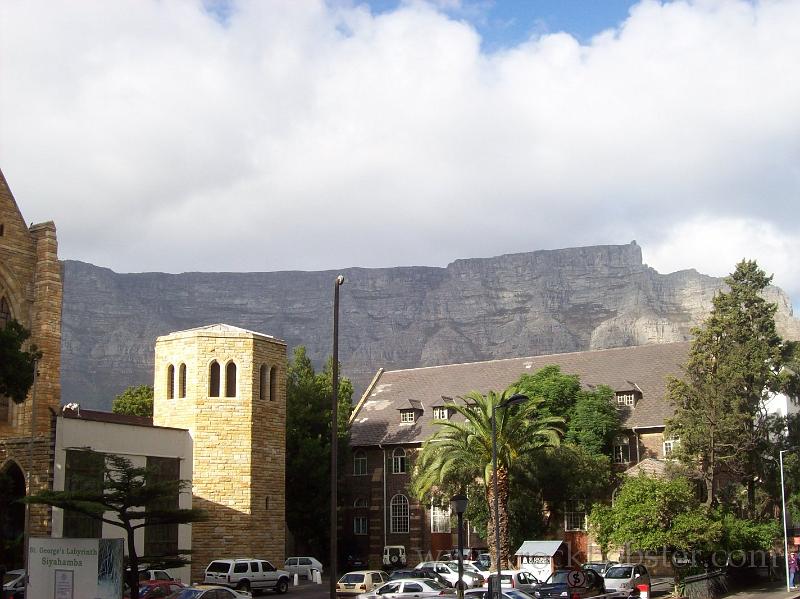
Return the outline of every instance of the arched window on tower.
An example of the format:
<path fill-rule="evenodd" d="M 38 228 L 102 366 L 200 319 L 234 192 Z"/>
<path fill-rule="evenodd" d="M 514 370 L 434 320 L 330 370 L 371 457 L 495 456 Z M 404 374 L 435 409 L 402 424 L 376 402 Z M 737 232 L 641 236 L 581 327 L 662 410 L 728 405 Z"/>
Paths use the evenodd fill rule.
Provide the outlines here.
<path fill-rule="evenodd" d="M 268 369 L 266 365 L 261 365 L 259 372 L 259 399 L 264 401 L 267 397 L 268 388 L 267 385 L 269 384 L 268 379 Z"/>
<path fill-rule="evenodd" d="M 211 362 L 209 369 L 209 397 L 220 397 L 220 364 L 215 360 Z"/>
<path fill-rule="evenodd" d="M 5 297 L 3 295 L 0 299 L 0 329 L 3 329 L 10 322 L 11 318 L 11 314 L 9 305 Z"/>
<path fill-rule="evenodd" d="M 175 370 L 174 365 L 170 364 L 167 370 L 167 399 L 174 399 L 175 379 Z"/>
<path fill-rule="evenodd" d="M 232 361 L 226 365 L 226 383 L 225 387 L 226 391 L 226 397 L 236 397 L 237 393 L 237 368 L 235 363 Z"/>
<path fill-rule="evenodd" d="M 178 395 L 181 399 L 186 397 L 186 367 L 185 363 L 181 363 L 179 367 L 179 388 Z"/>
<path fill-rule="evenodd" d="M 275 401 L 277 392 L 277 370 L 275 366 L 270 368 L 269 375 L 269 390 L 270 388 L 269 397 L 270 401 Z"/>

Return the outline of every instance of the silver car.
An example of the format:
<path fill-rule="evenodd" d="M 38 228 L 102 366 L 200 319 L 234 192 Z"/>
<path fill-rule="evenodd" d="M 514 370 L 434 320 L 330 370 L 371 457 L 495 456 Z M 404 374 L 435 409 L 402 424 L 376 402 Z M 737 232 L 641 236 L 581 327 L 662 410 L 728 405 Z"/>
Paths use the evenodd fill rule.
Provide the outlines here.
<path fill-rule="evenodd" d="M 649 597 L 651 588 L 651 578 L 645 566 L 638 564 L 619 564 L 611 567 L 606 571 L 604 577 L 606 592 L 624 592 L 632 595 L 640 585 L 646 585 Z"/>
<path fill-rule="evenodd" d="M 402 579 L 388 582 L 370 593 L 364 593 L 357 596 L 357 599 L 384 599 L 423 598 L 436 597 L 448 595 L 455 596 L 455 591 L 444 586 L 435 580 L 414 578 L 416 579 Z"/>

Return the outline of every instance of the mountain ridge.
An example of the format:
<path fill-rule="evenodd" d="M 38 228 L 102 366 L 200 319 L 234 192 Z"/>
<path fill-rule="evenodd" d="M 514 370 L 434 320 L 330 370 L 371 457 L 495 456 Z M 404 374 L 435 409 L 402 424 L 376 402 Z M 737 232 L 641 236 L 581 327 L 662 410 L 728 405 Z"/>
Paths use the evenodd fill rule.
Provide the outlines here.
<path fill-rule="evenodd" d="M 331 352 L 333 283 L 336 275 L 344 273 L 340 309 L 340 356 L 342 375 L 351 377 L 358 392 L 366 386 L 378 368 L 394 369 L 686 340 L 710 309 L 713 293 L 723 286 L 722 280 L 689 269 L 663 275 L 642 262 L 641 248 L 634 242 L 627 244 L 543 250 L 485 258 L 460 258 L 443 267 L 415 266 L 372 268 L 356 267 L 319 271 L 144 273 L 119 273 L 84 262 L 64 260 L 64 292 L 62 338 L 62 402 L 75 401 L 87 407 L 109 409 L 114 396 L 132 384 L 152 384 L 153 347 L 157 336 L 220 321 L 284 339 L 291 348 L 302 343 L 318 367 Z M 779 305 L 777 322 L 785 338 L 800 338 L 800 320 L 793 318 L 790 300 L 778 287 L 770 287 L 766 296 Z"/>

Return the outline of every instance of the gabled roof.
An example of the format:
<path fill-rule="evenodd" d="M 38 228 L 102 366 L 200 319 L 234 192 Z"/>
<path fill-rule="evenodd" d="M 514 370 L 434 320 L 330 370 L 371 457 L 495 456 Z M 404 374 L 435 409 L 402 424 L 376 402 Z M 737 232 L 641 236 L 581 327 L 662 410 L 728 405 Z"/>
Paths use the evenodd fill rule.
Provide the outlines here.
<path fill-rule="evenodd" d="M 683 342 L 519 358 L 411 369 L 379 372 L 359 403 L 351 419 L 351 446 L 422 443 L 436 431 L 432 410 L 425 411 L 413 426 L 401 425 L 397 409 L 409 409 L 408 398 L 414 398 L 421 403 L 422 408 L 442 405 L 442 396 L 458 398 L 473 390 L 485 394 L 488 390 L 503 391 L 524 373 L 532 373 L 548 365 L 558 365 L 564 374 L 578 374 L 582 384 L 587 388 L 606 385 L 618 392 L 639 391 L 642 395 L 635 407 L 621 412 L 624 427 L 660 427 L 673 413 L 673 408 L 665 399 L 667 377 L 681 375 L 680 365 L 684 363 L 688 354 L 689 342 Z"/>
<path fill-rule="evenodd" d="M 636 476 L 642 473 L 657 478 L 665 477 L 666 471 L 666 461 L 647 457 L 624 471 L 624 476 Z"/>

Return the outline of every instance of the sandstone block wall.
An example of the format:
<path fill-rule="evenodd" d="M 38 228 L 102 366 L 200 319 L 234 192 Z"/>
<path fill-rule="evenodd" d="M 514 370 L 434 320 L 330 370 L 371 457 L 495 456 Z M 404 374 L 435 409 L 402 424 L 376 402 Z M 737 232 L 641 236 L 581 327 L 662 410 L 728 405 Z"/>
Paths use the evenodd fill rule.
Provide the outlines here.
<path fill-rule="evenodd" d="M 193 442 L 193 506 L 206 511 L 208 519 L 192 526 L 192 580 L 200 580 L 207 564 L 214 558 L 254 557 L 268 559 L 279 567 L 284 561 L 285 531 L 285 494 L 286 344 L 268 336 L 223 325 L 215 325 L 160 337 L 156 344 L 154 388 L 154 424 L 189 429 Z M 210 397 L 210 365 L 215 359 L 220 366 L 220 397 Z M 227 398 L 226 366 L 231 362 L 236 364 L 236 395 Z M 186 397 L 180 397 L 180 364 L 186 366 Z M 175 392 L 170 400 L 168 389 L 170 364 L 174 367 Z M 261 390 L 261 366 L 275 378 L 273 383 L 266 379 L 265 390 Z"/>

